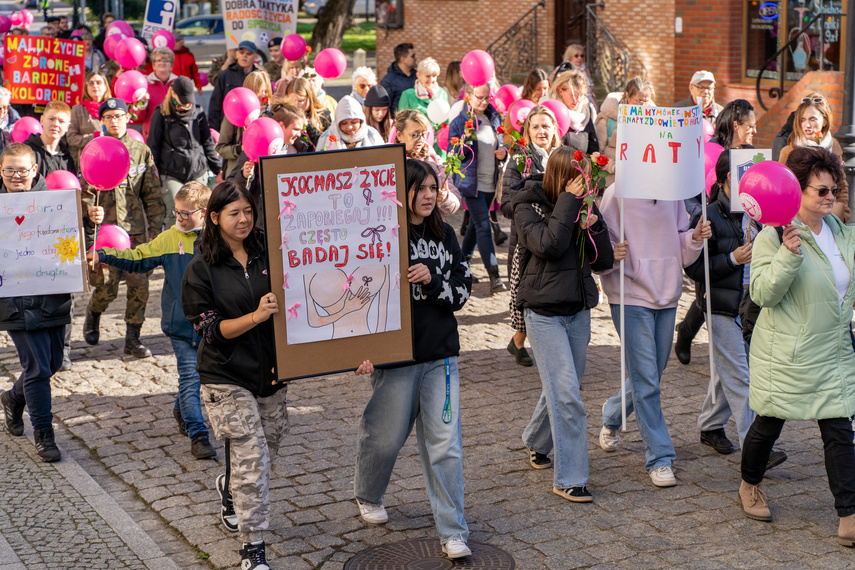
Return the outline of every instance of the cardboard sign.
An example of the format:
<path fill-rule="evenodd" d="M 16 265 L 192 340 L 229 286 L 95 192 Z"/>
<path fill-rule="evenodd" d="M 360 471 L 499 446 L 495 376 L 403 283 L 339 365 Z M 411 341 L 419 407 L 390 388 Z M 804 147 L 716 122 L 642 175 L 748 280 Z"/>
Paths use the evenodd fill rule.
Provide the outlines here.
<path fill-rule="evenodd" d="M 739 186 L 741 179 L 751 166 L 759 162 L 772 160 L 772 149 L 730 149 L 731 193 L 731 212 L 743 212 L 744 210 L 739 197 Z"/>
<path fill-rule="evenodd" d="M 175 0 L 147 0 L 145 15 L 141 35 L 146 41 L 150 40 L 155 33 L 161 30 L 172 31 L 178 8 L 178 2 Z M 154 45 L 155 48 L 164 46 Z"/>
<path fill-rule="evenodd" d="M 313 154 L 267 157 L 260 160 L 271 288 L 279 301 L 280 310 L 274 320 L 279 378 L 284 379 L 332 373 L 356 368 L 366 358 L 376 365 L 413 360 L 410 297 L 406 279 L 408 265 L 407 220 L 403 145 L 396 145 Z"/>
<path fill-rule="evenodd" d="M 36 36 L 21 36 L 6 34 L 4 49 L 5 58 L 4 69 L 4 86 L 12 92 L 11 102 L 23 104 L 46 104 L 54 100 L 62 101 L 72 106 L 80 102 L 83 92 L 85 69 L 85 42 Z"/>
<path fill-rule="evenodd" d="M 28 192 L 0 194 L 0 297 L 10 297 L 81 292 L 87 290 L 85 254 L 80 203 L 80 192 L 75 190 L 58 190 L 54 191 Z"/>
<path fill-rule="evenodd" d="M 704 190 L 704 158 L 702 116 L 699 107 L 677 108 L 638 106 L 621 104 L 618 111 L 615 179 L 616 197 L 665 200 L 683 200 L 697 195 Z"/>
<path fill-rule="evenodd" d="M 226 40 L 226 49 L 236 49 L 241 41 L 250 41 L 266 49 L 269 40 L 296 32 L 297 14 L 297 0 L 221 0 L 220 11 L 224 16 L 224 24 Z"/>

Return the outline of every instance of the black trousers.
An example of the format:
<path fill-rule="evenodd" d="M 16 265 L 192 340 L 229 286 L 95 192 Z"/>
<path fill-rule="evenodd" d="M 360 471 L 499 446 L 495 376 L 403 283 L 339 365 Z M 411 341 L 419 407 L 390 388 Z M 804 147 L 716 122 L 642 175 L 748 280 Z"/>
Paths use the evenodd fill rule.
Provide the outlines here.
<path fill-rule="evenodd" d="M 838 515 L 844 517 L 855 514 L 855 444 L 851 418 L 818 419 L 821 436 L 824 446 L 825 462 L 829 485 Z M 784 426 L 785 419 L 757 416 L 749 429 L 743 444 L 741 468 L 742 478 L 748 484 L 757 485 L 762 481 L 770 453 Z"/>
<path fill-rule="evenodd" d="M 695 286 L 695 299 L 690 305 L 684 318 L 677 326 L 677 330 L 679 334 L 687 337 L 690 341 L 694 339 L 705 321 L 705 313 L 706 309 L 701 292 L 700 286 L 696 283 Z"/>

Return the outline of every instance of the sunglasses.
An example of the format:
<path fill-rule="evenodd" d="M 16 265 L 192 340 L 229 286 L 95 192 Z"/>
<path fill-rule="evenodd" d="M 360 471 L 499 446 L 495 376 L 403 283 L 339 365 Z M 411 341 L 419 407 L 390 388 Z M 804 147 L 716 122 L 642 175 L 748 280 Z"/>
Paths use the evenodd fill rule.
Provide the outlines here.
<path fill-rule="evenodd" d="M 820 104 L 825 103 L 825 98 L 820 96 L 816 96 L 814 97 L 806 97 L 802 99 L 802 103 L 811 103 Z"/>
<path fill-rule="evenodd" d="M 829 187 L 818 187 L 810 185 L 806 186 L 816 189 L 819 197 L 823 197 L 827 196 L 831 192 L 832 196 L 837 197 L 840 191 L 840 187 L 827 188 Z"/>

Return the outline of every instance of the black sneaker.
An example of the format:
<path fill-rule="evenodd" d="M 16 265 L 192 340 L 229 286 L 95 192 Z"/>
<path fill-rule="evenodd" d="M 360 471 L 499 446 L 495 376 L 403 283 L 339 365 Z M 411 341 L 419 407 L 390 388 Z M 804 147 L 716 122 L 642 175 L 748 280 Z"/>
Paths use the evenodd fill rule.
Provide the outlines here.
<path fill-rule="evenodd" d="M 530 464 L 534 469 L 547 469 L 552 467 L 552 462 L 548 455 L 540 453 L 528 448 Z"/>
<path fill-rule="evenodd" d="M 709 431 L 702 431 L 700 434 L 700 440 L 702 444 L 712 447 L 717 452 L 720 454 L 728 454 L 732 453 L 736 450 L 734 445 L 727 437 L 723 428 Z"/>
<path fill-rule="evenodd" d="M 593 498 L 591 494 L 587 489 L 586 486 L 579 486 L 566 489 L 553 488 L 553 493 L 572 502 L 592 502 Z"/>
<path fill-rule="evenodd" d="M 34 430 L 34 441 L 37 453 L 44 462 L 55 462 L 61 460 L 61 453 L 56 444 L 53 428 L 51 427 L 44 430 Z"/>
<path fill-rule="evenodd" d="M 4 421 L 6 429 L 12 436 L 22 436 L 24 432 L 23 413 L 26 404 L 16 404 L 12 399 L 8 392 L 4 391 L 0 395 L 0 403 L 5 417 Z"/>
<path fill-rule="evenodd" d="M 191 454 L 197 459 L 207 459 L 216 457 L 216 452 L 210 443 L 207 435 L 199 435 L 191 441 Z"/>
<path fill-rule="evenodd" d="M 173 408 L 173 415 L 178 425 L 178 430 L 180 434 L 184 436 L 188 436 L 186 429 L 186 425 L 180 412 L 180 410 Z"/>
<path fill-rule="evenodd" d="M 216 487 L 220 497 L 222 506 L 221 513 L 221 519 L 225 528 L 230 532 L 234 533 L 238 532 L 238 519 L 235 513 L 231 494 L 225 485 L 225 474 L 220 474 L 216 480 Z M 263 544 L 262 551 L 263 553 Z"/>
<path fill-rule="evenodd" d="M 785 462 L 789 458 L 785 452 L 777 450 L 773 450 L 770 454 L 767 464 L 766 468 L 767 470 L 777 466 Z"/>
<path fill-rule="evenodd" d="M 265 545 L 263 541 L 259 544 L 243 543 L 243 547 L 239 552 L 241 556 L 241 570 L 269 570 L 269 566 L 266 559 Z"/>

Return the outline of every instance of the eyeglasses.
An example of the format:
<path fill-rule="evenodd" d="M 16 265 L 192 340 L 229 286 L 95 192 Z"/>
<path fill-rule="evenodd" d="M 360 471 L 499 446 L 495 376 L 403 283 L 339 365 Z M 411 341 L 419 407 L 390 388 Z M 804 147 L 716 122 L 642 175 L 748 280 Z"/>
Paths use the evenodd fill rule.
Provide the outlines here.
<path fill-rule="evenodd" d="M 488 101 L 489 99 L 489 95 L 481 97 L 482 96 L 478 96 L 473 93 L 472 92 L 471 98 L 472 96 L 472 99 L 483 102 L 484 101 Z"/>
<path fill-rule="evenodd" d="M 714 89 L 714 84 L 706 87 L 697 84 L 693 84 L 691 85 L 700 91 L 705 92 L 712 92 Z"/>
<path fill-rule="evenodd" d="M 110 122 L 119 123 L 122 118 L 128 115 L 124 113 L 119 114 L 111 115 L 104 115 L 101 119 L 102 122 Z"/>
<path fill-rule="evenodd" d="M 830 188 L 826 187 L 818 187 L 810 185 L 805 185 L 807 186 L 816 189 L 819 197 L 823 197 L 827 196 L 829 192 L 835 197 L 837 197 L 840 191 L 840 187 L 834 187 Z"/>
<path fill-rule="evenodd" d="M 178 220 L 182 221 L 190 218 L 194 214 L 202 210 L 203 208 L 198 209 L 191 212 L 181 212 L 174 209 L 171 210 L 173 214 Z"/>
<path fill-rule="evenodd" d="M 87 85 L 92 86 L 105 85 L 105 84 L 104 80 L 100 79 L 96 80 L 91 80 L 87 82 Z"/>
<path fill-rule="evenodd" d="M 2 169 L 2 175 L 9 178 L 18 177 L 24 178 L 27 174 L 31 172 L 33 167 L 30 167 L 26 169 Z"/>
<path fill-rule="evenodd" d="M 415 132 L 411 132 L 409 136 L 414 140 L 425 139 L 427 135 L 427 131 L 413 131 Z"/>
<path fill-rule="evenodd" d="M 819 96 L 815 96 L 813 97 L 806 97 L 802 99 L 802 103 L 809 103 L 822 104 L 826 101 L 824 97 Z"/>
<path fill-rule="evenodd" d="M 173 63 L 169 60 L 163 59 L 156 59 L 158 60 L 153 60 L 153 63 L 156 64 L 169 64 Z"/>
<path fill-rule="evenodd" d="M 758 131 L 757 130 L 757 128 L 756 123 L 752 124 L 740 123 L 740 126 L 743 126 L 748 128 L 748 130 Z"/>

